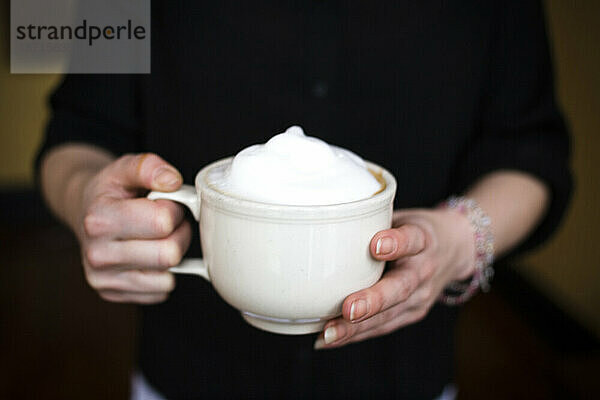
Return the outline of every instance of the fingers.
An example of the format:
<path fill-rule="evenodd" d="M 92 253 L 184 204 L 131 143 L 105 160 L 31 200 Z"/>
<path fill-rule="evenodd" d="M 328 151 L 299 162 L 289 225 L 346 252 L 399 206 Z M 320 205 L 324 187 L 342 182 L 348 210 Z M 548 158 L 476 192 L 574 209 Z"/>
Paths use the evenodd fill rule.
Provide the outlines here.
<path fill-rule="evenodd" d="M 112 302 L 123 303 L 148 304 L 154 304 L 159 303 L 165 301 L 168 297 L 168 293 L 140 293 L 126 292 L 104 291 L 97 292 L 103 300 Z"/>
<path fill-rule="evenodd" d="M 315 344 L 316 349 L 327 347 L 336 347 L 387 334 L 399 328 L 419 321 L 425 317 L 428 311 L 435 302 L 439 294 L 440 288 L 438 288 L 428 280 L 423 281 L 419 279 L 417 269 L 411 265 L 404 264 L 387 272 L 379 283 L 385 283 L 381 285 L 377 284 L 372 287 L 348 296 L 343 305 L 343 316 L 327 323 L 323 335 Z M 411 288 L 414 283 L 408 283 L 410 289 L 397 296 L 394 291 L 394 281 L 400 282 L 403 280 L 416 282 L 415 290 Z M 401 283 L 399 287 L 405 287 Z"/>
<path fill-rule="evenodd" d="M 157 240 L 128 240 L 124 241 L 108 240 L 96 240 L 91 243 L 84 253 L 84 265 L 88 282 L 92 288 L 96 290 L 103 299 L 113 302 L 147 304 L 162 302 L 168 297 L 168 293 L 173 290 L 175 283 L 173 275 L 163 269 L 177 265 L 190 244 L 191 236 L 191 226 L 188 221 L 183 221 L 168 238 Z"/>
<path fill-rule="evenodd" d="M 191 238 L 191 226 L 188 221 L 183 221 L 172 234 L 161 240 L 127 240 L 121 241 L 109 240 L 93 241 L 84 252 L 84 260 L 92 269 L 125 268 L 145 268 L 164 269 L 172 267 L 178 264 L 189 246 Z"/>
<path fill-rule="evenodd" d="M 414 265 L 399 265 L 387 271 L 380 280 L 374 285 L 368 288 L 352 294 L 345 299 L 342 309 L 342 313 L 345 319 L 352 322 L 357 322 L 362 321 L 407 300 L 420 285 L 420 279 L 418 271 Z"/>
<path fill-rule="evenodd" d="M 396 260 L 402 257 L 417 255 L 425 249 L 426 243 L 426 236 L 424 231 L 418 225 L 406 224 L 399 227 L 378 232 L 371 241 L 370 246 L 370 252 L 374 258 L 385 261 Z"/>
<path fill-rule="evenodd" d="M 349 343 L 361 341 L 370 338 L 384 335 L 392 332 L 397 329 L 419 321 L 425 317 L 428 311 L 435 302 L 437 295 L 433 294 L 430 285 L 424 284 L 406 301 L 398 304 L 359 322 L 351 322 L 341 317 L 328 322 L 325 327 L 323 334 L 315 344 L 315 348 L 332 347 L 342 346 Z"/>
<path fill-rule="evenodd" d="M 399 326 L 406 321 L 410 321 L 410 313 L 404 312 L 414 307 L 413 302 L 409 301 L 413 295 L 421 286 L 422 278 L 429 276 L 420 272 L 417 266 L 421 263 L 406 262 L 413 257 L 424 251 L 426 246 L 426 235 L 421 227 L 411 224 L 404 224 L 397 228 L 385 230 L 377 233 L 373 238 L 370 245 L 370 251 L 374 258 L 388 261 L 397 260 L 393 267 L 384 274 L 381 280 L 371 287 L 352 294 L 345 299 L 342 308 L 343 319 L 339 319 L 338 322 L 325 331 L 323 341 L 327 343 L 333 343 L 345 338 L 354 336 L 357 331 L 362 332 L 365 328 L 365 324 L 376 327 L 382 332 L 386 329 Z M 390 319 L 397 322 L 390 324 Z"/>
<path fill-rule="evenodd" d="M 132 302 L 146 304 L 163 301 L 174 286 L 174 279 L 172 274 L 163 270 L 178 264 L 189 245 L 191 237 L 191 226 L 184 218 L 184 212 L 181 206 L 166 200 L 151 201 L 144 198 L 134 198 L 140 195 L 140 189 L 166 191 L 175 191 L 184 181 L 178 171 L 159 156 L 148 153 L 137 155 L 126 155 L 113 162 L 96 175 L 83 192 L 85 216 L 82 222 L 83 229 L 78 230 L 83 250 L 83 263 L 88 283 L 106 300 L 120 302 Z"/>
<path fill-rule="evenodd" d="M 128 188 L 140 188 L 163 191 L 173 191 L 179 188 L 183 182 L 181 175 L 176 169 L 160 157 L 151 153 L 146 153 L 135 155 L 127 155 L 122 157 L 111 166 L 110 171 L 121 184 Z"/>
<path fill-rule="evenodd" d="M 107 301 L 123 303 L 152 304 L 164 301 L 175 286 L 175 280 L 173 274 L 169 272 L 163 271 L 129 270 L 124 271 L 111 269 L 105 270 L 94 270 L 88 266 L 86 269 L 86 277 L 91 287 L 97 291 L 101 298 Z"/>
<path fill-rule="evenodd" d="M 340 318 L 331 321 L 326 324 L 323 334 L 319 337 L 315 343 L 315 349 L 339 347 L 350 343 L 362 341 L 371 338 L 388 334 L 402 327 L 412 324 L 421 320 L 426 316 L 428 308 L 423 307 L 398 310 L 390 309 L 370 319 L 357 324 L 352 324 Z"/>
<path fill-rule="evenodd" d="M 322 337 L 322 343 L 316 343 L 314 347 L 321 347 L 324 345 L 340 345 L 346 342 L 348 338 L 352 337 L 361 329 L 367 329 L 372 326 L 376 326 L 384 322 L 387 317 L 387 319 L 395 317 L 389 314 L 394 313 L 394 310 L 388 310 L 366 321 L 355 324 L 349 323 L 342 318 L 337 318 L 328 322 L 325 326 Z"/>
<path fill-rule="evenodd" d="M 106 237 L 117 239 L 158 239 L 168 237 L 182 221 L 184 217 L 183 207 L 171 201 L 165 200 L 152 201 L 144 198 L 136 198 L 122 200 L 106 199 L 92 206 L 84 219 L 84 229 L 87 235 L 92 238 Z"/>
<path fill-rule="evenodd" d="M 122 271 L 109 270 L 100 272 L 92 271 L 87 274 L 88 283 L 96 290 L 100 292 L 124 292 L 136 294 L 148 294 L 167 293 L 173 290 L 175 285 L 175 281 L 172 273 L 164 271 L 152 271 L 134 270 Z"/>

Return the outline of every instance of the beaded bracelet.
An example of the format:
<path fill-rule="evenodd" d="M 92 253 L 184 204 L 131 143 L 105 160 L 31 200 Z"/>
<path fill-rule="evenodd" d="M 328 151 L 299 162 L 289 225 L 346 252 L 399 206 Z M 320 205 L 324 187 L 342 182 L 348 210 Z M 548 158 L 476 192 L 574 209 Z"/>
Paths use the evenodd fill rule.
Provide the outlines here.
<path fill-rule="evenodd" d="M 439 301 L 447 305 L 458 305 L 467 301 L 480 289 L 486 293 L 489 289 L 489 281 L 493 278 L 494 271 L 492 267 L 494 251 L 494 239 L 490 229 L 491 225 L 491 220 L 476 203 L 474 200 L 463 197 L 452 196 L 448 200 L 441 204 L 442 208 L 455 209 L 467 217 L 474 230 L 475 248 L 476 253 L 475 264 L 475 272 L 470 282 L 453 282 L 445 288 L 444 292 L 439 296 Z"/>

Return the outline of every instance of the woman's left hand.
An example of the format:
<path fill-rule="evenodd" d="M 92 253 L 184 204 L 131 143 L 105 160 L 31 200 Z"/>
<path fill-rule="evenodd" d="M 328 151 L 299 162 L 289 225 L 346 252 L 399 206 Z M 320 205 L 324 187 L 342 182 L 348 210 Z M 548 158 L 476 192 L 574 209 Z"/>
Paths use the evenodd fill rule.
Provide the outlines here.
<path fill-rule="evenodd" d="M 472 227 L 466 217 L 455 210 L 454 209 L 413 209 L 394 212 L 392 228 L 375 234 L 370 244 L 370 252 L 374 258 L 388 262 L 385 273 L 375 285 L 349 295 L 343 303 L 342 316 L 328 322 L 315 344 L 315 348 L 333 348 L 387 334 L 402 327 L 419 321 L 425 317 L 445 286 L 452 281 L 467 279 L 474 272 L 475 252 Z"/>

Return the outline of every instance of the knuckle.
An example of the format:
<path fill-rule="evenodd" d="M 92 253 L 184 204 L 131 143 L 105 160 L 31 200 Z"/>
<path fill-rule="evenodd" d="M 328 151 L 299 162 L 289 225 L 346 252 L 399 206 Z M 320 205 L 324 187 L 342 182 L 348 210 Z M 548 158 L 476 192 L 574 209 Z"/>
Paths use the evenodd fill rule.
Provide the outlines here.
<path fill-rule="evenodd" d="M 168 236 L 175 228 L 174 223 L 174 219 L 173 217 L 167 208 L 158 208 L 154 216 L 153 221 L 153 228 L 154 232 L 162 237 Z"/>
<path fill-rule="evenodd" d="M 431 298 L 433 294 L 433 290 L 431 286 L 432 285 L 426 285 L 422 287 L 421 292 L 421 299 L 419 299 L 423 302 L 427 302 Z"/>
<path fill-rule="evenodd" d="M 433 263 L 429 262 L 424 262 L 419 269 L 419 276 L 421 280 L 426 281 L 431 280 L 429 279 L 433 278 L 435 268 L 434 267 Z"/>
<path fill-rule="evenodd" d="M 152 286 L 148 284 L 148 280 L 146 277 L 146 273 L 141 270 L 139 271 L 129 271 L 126 275 L 129 286 L 133 287 L 137 291 L 152 291 Z"/>
<path fill-rule="evenodd" d="M 103 267 L 107 265 L 107 264 L 102 251 L 98 247 L 94 246 L 89 246 L 85 251 L 85 260 L 90 267 L 94 269 L 98 269 Z"/>
<path fill-rule="evenodd" d="M 413 285 L 411 275 L 407 273 L 401 275 L 397 280 L 396 294 L 401 300 L 405 300 L 409 297 L 413 290 Z"/>
<path fill-rule="evenodd" d="M 113 282 L 105 277 L 101 272 L 99 273 L 95 271 L 86 271 L 85 278 L 89 286 L 94 290 L 98 292 L 107 292 L 124 290 L 124 288 L 120 287 L 119 282 Z"/>
<path fill-rule="evenodd" d="M 123 168 L 131 165 L 134 164 L 137 157 L 137 155 L 132 153 L 126 153 L 121 156 L 112 164 L 111 165 L 111 171 L 122 171 Z"/>
<path fill-rule="evenodd" d="M 346 342 L 351 339 L 360 332 L 358 326 L 352 325 L 348 325 L 350 326 L 345 326 L 342 328 L 340 333 L 342 338 L 341 342 Z"/>
<path fill-rule="evenodd" d="M 84 231 L 87 236 L 92 237 L 97 237 L 102 234 L 106 227 L 106 222 L 97 213 L 91 212 L 84 217 L 83 224 Z"/>
<path fill-rule="evenodd" d="M 163 243 L 159 248 L 159 255 L 158 264 L 163 267 L 169 268 L 178 265 L 180 261 L 182 256 L 182 252 L 177 243 L 172 240 L 168 240 Z"/>
<path fill-rule="evenodd" d="M 371 306 L 371 315 L 376 314 L 383 310 L 383 309 L 385 305 L 385 296 L 382 290 L 375 289 L 371 289 L 369 294 Z"/>
<path fill-rule="evenodd" d="M 97 274 L 93 273 L 85 273 L 86 280 L 90 287 L 96 290 L 100 290 L 104 289 L 101 284 L 101 281 Z"/>
<path fill-rule="evenodd" d="M 165 291 L 168 293 L 172 292 L 175 288 L 175 281 L 174 277 L 172 273 L 168 273 L 167 283 L 166 286 Z"/>

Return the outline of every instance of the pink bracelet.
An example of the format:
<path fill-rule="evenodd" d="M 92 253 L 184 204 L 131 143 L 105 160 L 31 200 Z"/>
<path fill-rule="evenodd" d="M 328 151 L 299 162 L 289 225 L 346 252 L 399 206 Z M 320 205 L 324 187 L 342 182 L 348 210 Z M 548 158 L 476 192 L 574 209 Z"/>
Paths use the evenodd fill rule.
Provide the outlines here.
<path fill-rule="evenodd" d="M 444 208 L 455 209 L 467 217 L 474 230 L 475 249 L 476 253 L 475 262 L 475 272 L 470 282 L 453 282 L 447 286 L 440 296 L 439 301 L 447 305 L 458 305 L 467 301 L 480 289 L 486 293 L 489 289 L 489 281 L 493 278 L 494 271 L 492 267 L 494 251 L 494 239 L 490 229 L 491 225 L 491 220 L 476 203 L 474 200 L 463 197 L 453 196 L 439 206 Z"/>

